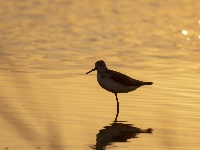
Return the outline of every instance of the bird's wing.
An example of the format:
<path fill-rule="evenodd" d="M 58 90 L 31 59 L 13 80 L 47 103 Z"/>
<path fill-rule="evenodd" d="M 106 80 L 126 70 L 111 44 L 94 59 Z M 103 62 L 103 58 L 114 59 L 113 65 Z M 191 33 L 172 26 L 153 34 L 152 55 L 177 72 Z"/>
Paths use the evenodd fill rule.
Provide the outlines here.
<path fill-rule="evenodd" d="M 140 86 L 144 85 L 144 82 L 142 81 L 137 80 L 130 77 L 126 75 L 119 72 L 114 71 L 112 70 L 108 70 L 110 74 L 110 78 L 115 81 L 126 86 Z"/>

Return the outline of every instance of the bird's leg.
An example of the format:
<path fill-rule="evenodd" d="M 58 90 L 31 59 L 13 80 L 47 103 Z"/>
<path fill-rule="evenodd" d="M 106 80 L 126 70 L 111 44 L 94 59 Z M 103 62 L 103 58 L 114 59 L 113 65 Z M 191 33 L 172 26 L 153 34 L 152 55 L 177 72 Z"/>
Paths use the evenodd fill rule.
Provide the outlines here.
<path fill-rule="evenodd" d="M 115 122 L 117 122 L 117 118 L 119 113 L 119 104 L 117 94 L 116 92 L 115 95 L 117 103 L 117 112 L 115 120 Z"/>
<path fill-rule="evenodd" d="M 117 103 L 117 111 L 119 114 L 119 103 L 118 99 L 117 94 L 115 94 Z"/>

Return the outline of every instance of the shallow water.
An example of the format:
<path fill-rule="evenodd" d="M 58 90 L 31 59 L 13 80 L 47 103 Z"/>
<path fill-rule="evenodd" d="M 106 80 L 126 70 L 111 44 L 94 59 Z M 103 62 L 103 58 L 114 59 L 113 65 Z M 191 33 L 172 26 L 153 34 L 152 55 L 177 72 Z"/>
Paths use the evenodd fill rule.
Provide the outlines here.
<path fill-rule="evenodd" d="M 184 0 L 170 1 L 164 0 L 114 1 L 110 0 L 97 2 L 91 0 L 77 1 L 51 0 L 41 1 L 37 0 L 23 1 L 1 1 L 0 12 L 1 16 L 0 65 L 0 133 L 1 149 L 27 150 L 38 149 L 66 150 L 89 149 L 118 149 L 122 150 L 131 149 L 167 149 L 197 150 L 200 146 L 199 140 L 200 132 L 200 100 L 199 96 L 200 84 L 200 49 L 200 22 L 199 1 Z M 86 75 L 85 73 L 93 68 L 96 61 L 103 59 L 107 64 L 108 68 L 119 71 L 139 80 L 155 82 L 152 86 L 145 86 L 127 94 L 119 94 L 120 109 L 116 123 L 116 103 L 114 94 L 107 92 L 99 86 L 96 80 L 96 71 Z"/>

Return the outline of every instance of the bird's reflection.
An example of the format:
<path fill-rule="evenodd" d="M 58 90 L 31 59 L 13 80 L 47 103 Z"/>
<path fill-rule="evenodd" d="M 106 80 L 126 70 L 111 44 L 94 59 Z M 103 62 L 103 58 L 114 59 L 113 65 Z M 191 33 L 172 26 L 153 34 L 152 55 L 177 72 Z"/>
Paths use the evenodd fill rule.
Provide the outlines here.
<path fill-rule="evenodd" d="M 129 139 L 134 138 L 138 138 L 137 135 L 141 133 L 152 133 L 153 129 L 151 128 L 145 129 L 141 129 L 137 127 L 135 127 L 131 124 L 126 123 L 126 121 L 119 121 L 117 120 L 119 112 L 117 108 L 117 111 L 115 119 L 111 124 L 104 127 L 103 129 L 99 130 L 99 133 L 97 133 L 96 138 L 96 145 L 90 146 L 94 149 L 99 150 L 105 150 L 107 146 L 111 145 L 115 142 L 127 142 L 128 140 Z"/>

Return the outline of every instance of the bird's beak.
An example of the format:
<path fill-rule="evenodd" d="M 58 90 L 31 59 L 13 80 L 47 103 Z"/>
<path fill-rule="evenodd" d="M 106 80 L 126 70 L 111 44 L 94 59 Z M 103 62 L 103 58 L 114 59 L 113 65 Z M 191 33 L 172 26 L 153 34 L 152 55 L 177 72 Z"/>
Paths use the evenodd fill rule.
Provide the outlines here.
<path fill-rule="evenodd" d="M 96 66 L 95 68 L 86 73 L 87 74 L 88 74 L 93 71 L 97 70 Z"/>

